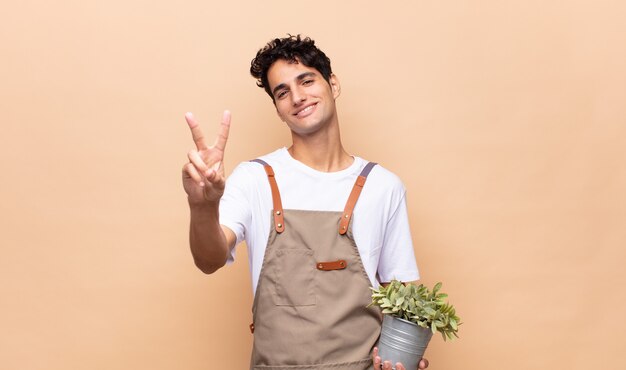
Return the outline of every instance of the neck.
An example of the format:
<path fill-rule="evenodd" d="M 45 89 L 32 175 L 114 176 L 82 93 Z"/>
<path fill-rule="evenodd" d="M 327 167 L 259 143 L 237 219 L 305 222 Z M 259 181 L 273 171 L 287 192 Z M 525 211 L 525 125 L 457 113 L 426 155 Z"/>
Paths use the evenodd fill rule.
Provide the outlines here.
<path fill-rule="evenodd" d="M 347 168 L 353 163 L 354 158 L 347 153 L 343 147 L 340 138 L 338 130 L 332 135 L 321 133 L 314 135 L 303 137 L 296 135 L 292 132 L 293 145 L 288 150 L 290 154 L 293 158 L 314 169 L 323 172 L 336 172 Z"/>

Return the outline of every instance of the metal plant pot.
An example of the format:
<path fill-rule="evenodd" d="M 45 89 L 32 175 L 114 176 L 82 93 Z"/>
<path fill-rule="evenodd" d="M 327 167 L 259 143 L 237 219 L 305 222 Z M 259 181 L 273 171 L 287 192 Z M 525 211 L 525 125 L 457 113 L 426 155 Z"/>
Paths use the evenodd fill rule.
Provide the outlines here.
<path fill-rule="evenodd" d="M 414 323 L 396 317 L 391 315 L 384 314 L 381 334 L 377 345 L 379 349 L 379 355 L 383 361 L 390 361 L 394 367 L 397 362 L 402 363 L 407 370 L 412 370 L 417 369 L 419 363 L 433 334 L 430 329 L 421 327 Z"/>

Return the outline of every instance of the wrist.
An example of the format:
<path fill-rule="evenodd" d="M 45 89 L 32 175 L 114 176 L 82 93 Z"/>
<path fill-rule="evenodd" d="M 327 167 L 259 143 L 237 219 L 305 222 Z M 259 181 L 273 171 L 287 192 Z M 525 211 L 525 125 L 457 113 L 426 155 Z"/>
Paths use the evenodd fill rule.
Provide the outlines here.
<path fill-rule="evenodd" d="M 200 213 L 204 214 L 219 210 L 219 200 L 214 201 L 208 200 L 199 201 L 191 199 L 192 198 L 188 197 L 188 202 L 191 213 Z"/>

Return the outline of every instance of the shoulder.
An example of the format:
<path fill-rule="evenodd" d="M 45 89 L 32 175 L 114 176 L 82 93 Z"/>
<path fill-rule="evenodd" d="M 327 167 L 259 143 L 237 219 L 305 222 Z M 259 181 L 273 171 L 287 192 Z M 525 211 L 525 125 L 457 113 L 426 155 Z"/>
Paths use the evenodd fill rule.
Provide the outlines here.
<path fill-rule="evenodd" d="M 386 192 L 392 191 L 391 192 L 404 194 L 405 190 L 405 187 L 400 177 L 380 164 L 376 164 L 372 169 L 368 177 L 367 176 L 366 186 L 370 185 L 370 187 L 380 189 Z M 367 160 L 363 160 L 363 168 L 368 162 Z"/>
<path fill-rule="evenodd" d="M 257 157 L 258 159 L 262 160 L 272 166 L 278 166 L 282 165 L 289 160 L 290 157 L 286 148 L 282 147 L 270 153 Z M 258 163 L 254 163 L 252 164 L 258 165 Z"/>
<path fill-rule="evenodd" d="M 229 178 L 232 177 L 239 178 L 248 177 L 248 178 L 252 175 L 265 174 L 265 172 L 262 164 L 254 161 L 250 160 L 239 163 L 234 169 Z M 284 155 L 284 147 L 273 152 L 258 157 L 255 159 L 259 159 L 267 163 L 273 167 L 280 164 Z"/>

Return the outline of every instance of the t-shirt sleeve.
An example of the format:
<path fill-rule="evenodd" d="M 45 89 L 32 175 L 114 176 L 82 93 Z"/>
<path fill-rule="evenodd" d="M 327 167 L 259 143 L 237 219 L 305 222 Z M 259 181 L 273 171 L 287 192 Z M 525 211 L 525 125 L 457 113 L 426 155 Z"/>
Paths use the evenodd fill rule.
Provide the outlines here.
<path fill-rule="evenodd" d="M 244 164 L 239 164 L 227 179 L 224 193 L 220 201 L 219 213 L 220 224 L 225 226 L 232 230 L 236 237 L 236 241 L 235 246 L 239 244 L 245 239 L 246 233 L 251 221 L 251 189 L 254 185 L 250 182 L 252 178 Z M 233 247 L 228 262 L 234 261 L 235 251 Z"/>
<path fill-rule="evenodd" d="M 389 218 L 386 229 L 378 267 L 378 277 L 380 282 L 388 282 L 395 279 L 405 282 L 419 280 L 420 277 L 415 258 L 408 217 L 405 194 L 404 191 L 398 203 L 396 208 Z"/>

